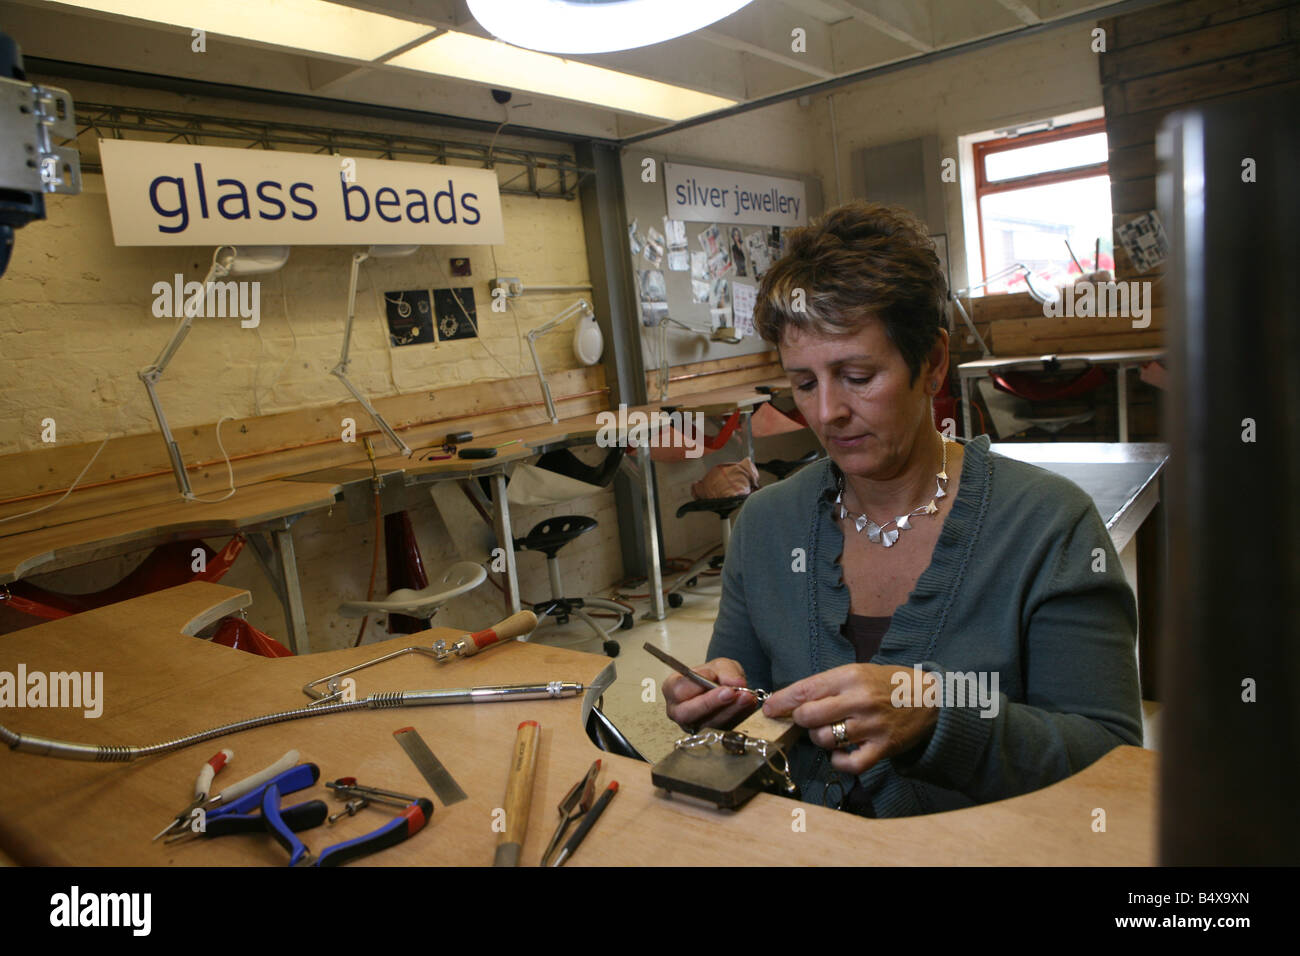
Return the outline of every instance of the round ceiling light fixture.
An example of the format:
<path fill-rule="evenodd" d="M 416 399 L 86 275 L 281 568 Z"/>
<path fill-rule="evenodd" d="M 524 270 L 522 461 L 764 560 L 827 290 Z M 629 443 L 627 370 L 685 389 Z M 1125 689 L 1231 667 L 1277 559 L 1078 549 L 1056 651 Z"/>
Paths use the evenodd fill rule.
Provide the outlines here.
<path fill-rule="evenodd" d="M 562 54 L 584 54 L 610 52 L 636 48 L 673 39 L 706 27 L 748 5 L 753 0 L 467 0 L 470 11 L 482 26 L 495 37 L 516 46 L 543 52 Z"/>

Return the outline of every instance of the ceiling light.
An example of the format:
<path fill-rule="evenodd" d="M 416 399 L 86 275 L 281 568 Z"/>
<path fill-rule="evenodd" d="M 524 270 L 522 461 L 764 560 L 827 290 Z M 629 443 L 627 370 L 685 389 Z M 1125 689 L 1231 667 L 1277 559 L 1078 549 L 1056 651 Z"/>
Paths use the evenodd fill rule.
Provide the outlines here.
<path fill-rule="evenodd" d="M 387 61 L 387 65 L 462 79 L 495 87 L 527 91 L 667 120 L 681 120 L 734 105 L 737 101 L 730 99 L 524 49 L 506 43 L 455 32 L 446 32 Z"/>
<path fill-rule="evenodd" d="M 427 25 L 318 0 L 120 0 L 50 0 L 57 5 L 145 20 L 229 37 L 370 62 L 433 31 Z"/>
<path fill-rule="evenodd" d="M 752 0 L 467 0 L 470 11 L 482 26 L 496 37 L 518 46 L 554 53 L 596 53 L 624 50 L 666 41 L 701 29 L 747 5 Z"/>

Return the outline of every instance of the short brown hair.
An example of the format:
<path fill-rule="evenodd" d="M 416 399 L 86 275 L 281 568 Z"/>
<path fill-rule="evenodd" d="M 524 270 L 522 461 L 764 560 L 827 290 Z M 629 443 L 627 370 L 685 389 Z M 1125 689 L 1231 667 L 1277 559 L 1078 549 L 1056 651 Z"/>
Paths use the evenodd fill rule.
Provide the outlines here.
<path fill-rule="evenodd" d="M 922 362 L 946 322 L 947 285 L 933 243 L 925 227 L 906 209 L 857 200 L 839 205 L 809 225 L 789 232 L 787 253 L 765 274 L 760 286 L 755 311 L 755 327 L 764 340 L 776 346 L 789 328 L 821 335 L 852 334 L 860 330 L 867 319 L 883 321 L 888 337 L 905 359 L 915 382 Z"/>

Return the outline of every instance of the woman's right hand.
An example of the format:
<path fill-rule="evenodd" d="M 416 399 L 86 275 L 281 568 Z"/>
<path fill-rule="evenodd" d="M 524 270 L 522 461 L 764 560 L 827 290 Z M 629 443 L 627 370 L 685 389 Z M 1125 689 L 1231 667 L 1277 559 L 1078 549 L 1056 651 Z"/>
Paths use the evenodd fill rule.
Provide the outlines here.
<path fill-rule="evenodd" d="M 753 711 L 757 705 L 756 696 L 733 688 L 748 687 L 743 669 L 737 661 L 725 658 L 718 658 L 694 669 L 701 675 L 724 686 L 707 691 L 682 675 L 674 674 L 662 684 L 668 717 L 690 732 L 705 726 L 728 730 L 742 717 Z"/>

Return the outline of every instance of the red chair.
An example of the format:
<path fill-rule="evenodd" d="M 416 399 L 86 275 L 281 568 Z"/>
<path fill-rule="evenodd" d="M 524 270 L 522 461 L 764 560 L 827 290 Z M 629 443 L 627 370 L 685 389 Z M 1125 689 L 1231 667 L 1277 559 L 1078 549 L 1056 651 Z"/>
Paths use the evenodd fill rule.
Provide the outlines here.
<path fill-rule="evenodd" d="M 200 540 L 173 542 L 154 549 L 141 564 L 115 584 L 99 591 L 82 594 L 68 594 L 49 590 L 20 580 L 0 588 L 0 604 L 27 615 L 44 619 L 57 619 L 193 581 L 219 582 L 233 564 L 246 542 L 242 535 L 235 535 L 220 552 L 214 551 Z M 293 656 L 289 650 L 239 617 L 227 616 L 221 620 L 214 642 L 268 657 Z M 204 560 L 201 571 L 194 571 L 194 550 L 202 550 Z"/>

